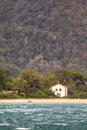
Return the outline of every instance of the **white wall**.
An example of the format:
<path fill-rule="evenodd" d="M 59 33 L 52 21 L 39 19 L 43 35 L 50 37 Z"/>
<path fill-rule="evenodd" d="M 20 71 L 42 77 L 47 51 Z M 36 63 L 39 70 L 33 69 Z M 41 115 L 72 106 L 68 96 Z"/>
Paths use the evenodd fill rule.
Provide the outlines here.
<path fill-rule="evenodd" d="M 52 87 L 52 92 L 56 95 L 60 96 L 61 97 L 67 96 L 67 88 L 64 86 L 60 84 L 58 84 Z"/>

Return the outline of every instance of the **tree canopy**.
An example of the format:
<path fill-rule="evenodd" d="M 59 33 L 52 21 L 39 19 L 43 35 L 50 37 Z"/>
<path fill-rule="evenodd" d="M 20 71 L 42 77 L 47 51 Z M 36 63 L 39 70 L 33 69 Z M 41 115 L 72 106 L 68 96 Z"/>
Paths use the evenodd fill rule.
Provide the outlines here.
<path fill-rule="evenodd" d="M 50 88 L 55 85 L 59 83 L 63 85 L 67 86 L 68 90 L 68 97 L 73 98 L 87 98 L 87 76 L 83 74 L 76 72 L 65 70 L 64 69 L 56 73 L 52 72 L 44 73 L 40 73 L 36 71 L 32 70 L 25 70 L 17 77 L 16 78 L 8 77 L 3 69 L 0 69 L 0 89 L 1 97 L 6 98 L 4 97 L 12 98 L 10 97 L 17 98 L 28 97 L 39 98 L 41 97 L 46 98 L 50 98 L 56 97 L 52 92 Z M 8 92 L 11 91 L 12 91 L 13 95 L 10 95 L 9 97 Z M 15 94 L 14 94 L 14 90 L 16 90 L 19 92 Z M 4 93 L 3 94 L 3 89 L 6 92 Z M 6 94 L 8 95 L 5 95 Z"/>

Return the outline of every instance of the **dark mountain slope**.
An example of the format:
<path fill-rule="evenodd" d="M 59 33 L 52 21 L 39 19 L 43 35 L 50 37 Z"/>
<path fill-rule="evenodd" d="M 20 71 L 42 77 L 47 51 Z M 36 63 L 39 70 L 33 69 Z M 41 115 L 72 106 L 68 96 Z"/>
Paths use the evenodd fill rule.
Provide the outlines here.
<path fill-rule="evenodd" d="M 8 73 L 14 73 L 22 71 L 20 70 L 26 68 L 31 69 L 31 68 L 41 72 L 46 71 L 57 71 L 62 68 L 70 69 L 81 72 L 87 73 L 87 1 L 85 0 L 65 0 L 13 0 L 0 0 L 0 67 L 5 67 L 8 69 Z"/>

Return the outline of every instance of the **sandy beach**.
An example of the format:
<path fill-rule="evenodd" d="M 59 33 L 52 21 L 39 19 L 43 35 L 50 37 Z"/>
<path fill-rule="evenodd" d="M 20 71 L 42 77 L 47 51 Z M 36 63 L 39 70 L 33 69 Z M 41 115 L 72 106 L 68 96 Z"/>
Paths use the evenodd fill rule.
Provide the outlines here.
<path fill-rule="evenodd" d="M 51 104 L 55 103 L 53 104 L 57 103 L 55 104 L 87 104 L 87 99 L 0 99 L 0 104 L 9 104 L 7 103 L 11 104 L 9 103 L 16 104 L 20 103 L 18 104 L 23 103 L 27 103 L 34 104 L 32 103 L 36 104 L 34 103 L 39 104 L 48 104 L 53 103 Z"/>

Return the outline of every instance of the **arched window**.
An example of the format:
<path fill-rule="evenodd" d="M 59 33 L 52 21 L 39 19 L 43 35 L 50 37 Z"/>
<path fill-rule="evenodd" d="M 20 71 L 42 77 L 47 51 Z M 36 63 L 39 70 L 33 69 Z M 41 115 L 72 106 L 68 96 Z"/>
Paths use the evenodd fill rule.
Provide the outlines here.
<path fill-rule="evenodd" d="M 60 91 L 62 91 L 61 87 L 59 90 Z"/>
<path fill-rule="evenodd" d="M 58 91 L 58 89 L 55 90 Z"/>

